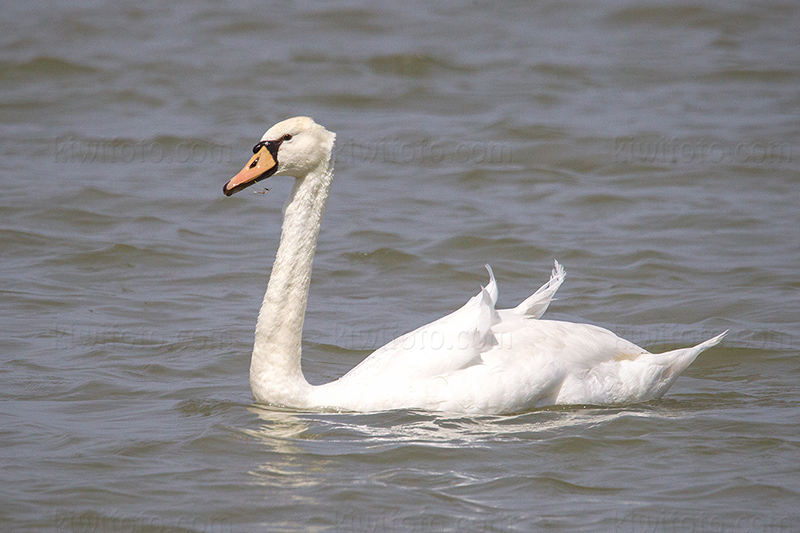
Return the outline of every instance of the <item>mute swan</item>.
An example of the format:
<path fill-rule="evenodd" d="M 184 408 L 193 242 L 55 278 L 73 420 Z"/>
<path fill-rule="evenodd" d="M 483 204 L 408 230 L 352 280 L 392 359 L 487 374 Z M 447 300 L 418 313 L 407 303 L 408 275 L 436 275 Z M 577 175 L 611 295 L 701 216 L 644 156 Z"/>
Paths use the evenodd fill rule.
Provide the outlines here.
<path fill-rule="evenodd" d="M 557 261 L 549 282 L 514 309 L 495 309 L 499 289 L 489 267 L 490 283 L 456 311 L 379 348 L 340 379 L 320 386 L 309 385 L 301 371 L 301 339 L 316 244 L 333 176 L 332 151 L 336 135 L 307 117 L 294 117 L 272 126 L 253 149 L 254 155 L 242 170 L 222 187 L 227 197 L 267 177 L 283 175 L 296 178 L 285 208 L 279 247 L 257 322 L 250 371 L 250 383 L 255 402 L 299 408 L 371 411 L 404 408 L 456 413 L 485 414 L 513 413 L 551 404 L 604 404 L 645 401 L 661 397 L 701 352 L 721 341 L 725 333 L 692 347 L 654 355 L 602 328 L 591 325 L 537 319 L 543 314 L 565 276 Z"/>

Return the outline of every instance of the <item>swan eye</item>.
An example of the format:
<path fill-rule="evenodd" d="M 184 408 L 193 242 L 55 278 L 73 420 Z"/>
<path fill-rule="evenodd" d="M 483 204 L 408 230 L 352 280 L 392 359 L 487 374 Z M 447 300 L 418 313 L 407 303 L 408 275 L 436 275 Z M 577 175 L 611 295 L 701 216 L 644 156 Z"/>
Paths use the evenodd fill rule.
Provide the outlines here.
<path fill-rule="evenodd" d="M 290 141 L 293 137 L 292 135 L 287 133 L 288 134 L 283 135 L 281 139 L 283 141 Z"/>
<path fill-rule="evenodd" d="M 250 169 L 255 168 L 259 161 L 259 158 L 256 158 L 251 164 L 249 167 Z"/>

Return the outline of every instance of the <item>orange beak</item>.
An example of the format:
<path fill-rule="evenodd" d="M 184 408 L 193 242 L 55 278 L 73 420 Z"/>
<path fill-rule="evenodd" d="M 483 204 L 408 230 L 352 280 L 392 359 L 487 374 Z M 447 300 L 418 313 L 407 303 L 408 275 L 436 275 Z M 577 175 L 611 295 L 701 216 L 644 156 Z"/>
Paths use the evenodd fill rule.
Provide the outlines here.
<path fill-rule="evenodd" d="M 277 161 L 266 145 L 262 145 L 260 149 L 253 156 L 239 173 L 237 174 L 223 186 L 223 191 L 226 196 L 230 196 L 235 193 L 274 174 L 277 169 Z"/>

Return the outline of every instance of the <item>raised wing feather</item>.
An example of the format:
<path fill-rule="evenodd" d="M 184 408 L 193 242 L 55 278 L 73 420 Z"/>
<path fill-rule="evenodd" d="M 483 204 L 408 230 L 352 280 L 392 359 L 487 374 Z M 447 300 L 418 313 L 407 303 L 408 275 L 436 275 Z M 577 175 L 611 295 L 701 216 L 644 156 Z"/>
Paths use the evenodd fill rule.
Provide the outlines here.
<path fill-rule="evenodd" d="M 563 282 L 565 278 L 565 271 L 562 265 L 558 261 L 554 261 L 554 267 L 549 281 L 541 287 L 532 295 L 519 304 L 518 306 L 511 310 L 516 314 L 529 316 L 535 319 L 540 318 L 544 313 L 553 299 L 556 292 Z"/>

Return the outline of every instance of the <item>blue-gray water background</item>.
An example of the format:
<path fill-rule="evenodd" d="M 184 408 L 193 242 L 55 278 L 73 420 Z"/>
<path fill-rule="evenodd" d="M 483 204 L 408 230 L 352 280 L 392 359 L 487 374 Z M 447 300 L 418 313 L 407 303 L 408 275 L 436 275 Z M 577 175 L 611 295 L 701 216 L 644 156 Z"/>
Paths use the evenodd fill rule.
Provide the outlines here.
<path fill-rule="evenodd" d="M 2 251 L 0 363 L 0 527 L 4 531 L 532 531 L 799 531 L 800 482 L 800 6 L 795 2 L 625 2 L 447 0 L 440 2 L 172 2 L 11 0 L 3 4 L 0 26 L 0 247 Z M 223 198 L 220 186 L 244 164 L 252 146 L 271 123 L 301 113 L 338 133 L 336 177 L 318 249 L 303 345 L 305 373 L 314 384 L 337 378 L 380 344 L 462 305 L 486 280 L 484 262 L 495 267 L 504 306 L 514 305 L 545 281 L 555 257 L 569 274 L 548 316 L 600 324 L 652 350 L 693 344 L 730 328 L 725 344 L 702 355 L 663 400 L 642 405 L 548 409 L 507 417 L 447 417 L 415 412 L 320 414 L 253 406 L 247 381 L 254 323 L 277 244 L 288 180 L 269 180 L 270 192 Z"/>

